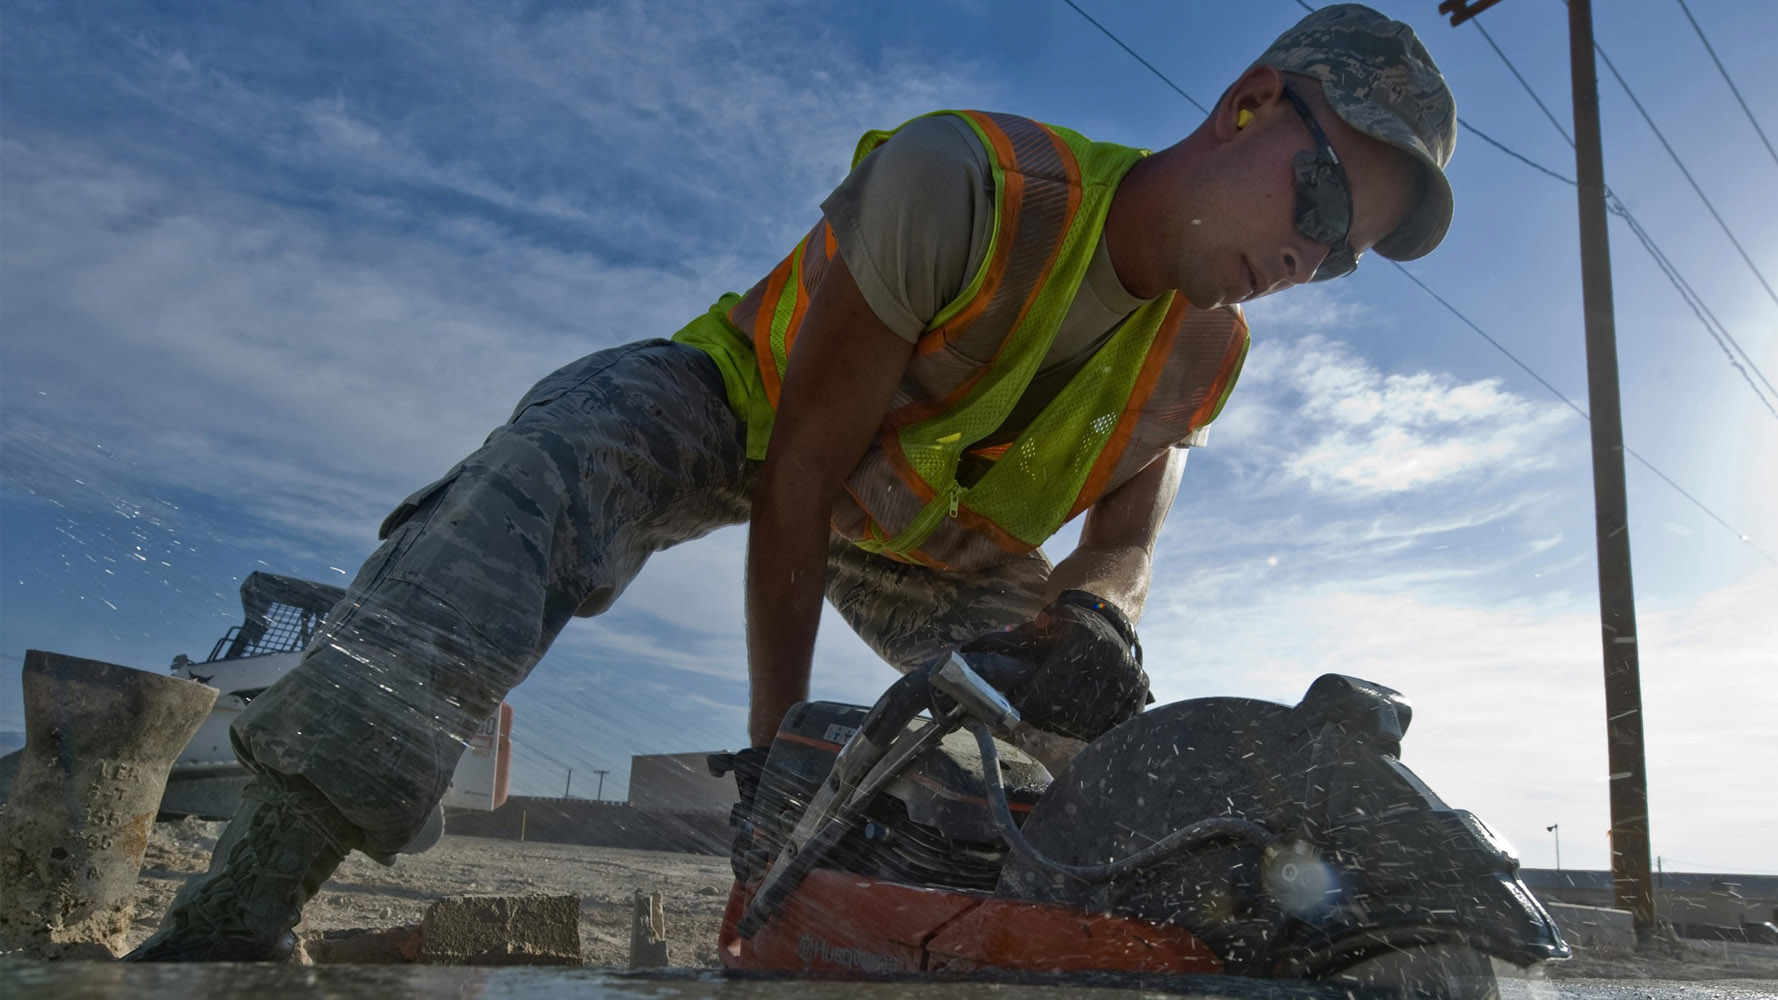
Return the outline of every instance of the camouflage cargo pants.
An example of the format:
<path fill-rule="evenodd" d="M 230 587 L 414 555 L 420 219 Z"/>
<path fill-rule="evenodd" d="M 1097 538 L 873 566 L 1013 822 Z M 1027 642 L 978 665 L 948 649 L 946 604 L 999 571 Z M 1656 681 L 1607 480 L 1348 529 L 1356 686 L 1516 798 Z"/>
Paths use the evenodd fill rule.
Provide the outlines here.
<path fill-rule="evenodd" d="M 447 786 L 466 739 L 528 673 L 573 615 L 597 615 L 610 607 L 654 552 L 747 519 L 759 464 L 744 457 L 744 427 L 729 407 L 718 369 L 700 350 L 656 339 L 603 351 L 566 366 L 537 384 L 481 449 L 399 505 L 382 526 L 383 539 L 296 668 L 253 701 L 234 726 L 235 746 L 245 765 L 308 777 L 367 835 L 366 853 L 387 859 L 414 838 Z M 827 594 L 839 613 L 880 656 L 901 670 L 914 669 L 975 634 L 1028 620 L 1041 607 L 1050 565 L 1040 552 L 979 573 L 945 574 L 876 557 L 836 539 L 830 555 Z"/>

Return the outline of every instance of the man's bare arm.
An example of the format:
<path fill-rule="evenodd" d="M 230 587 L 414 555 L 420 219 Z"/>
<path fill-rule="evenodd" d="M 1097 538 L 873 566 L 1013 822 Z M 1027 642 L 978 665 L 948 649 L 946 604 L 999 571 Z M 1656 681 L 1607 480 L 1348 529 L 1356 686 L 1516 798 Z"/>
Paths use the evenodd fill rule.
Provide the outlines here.
<path fill-rule="evenodd" d="M 1116 605 L 1134 622 L 1139 620 L 1148 595 L 1154 545 L 1176 495 L 1186 460 L 1186 449 L 1173 449 L 1156 459 L 1133 478 L 1089 508 L 1077 548 L 1056 566 L 1047 584 L 1047 596 L 1051 601 L 1068 588 L 1087 591 Z"/>
<path fill-rule="evenodd" d="M 774 430 L 754 499 L 747 560 L 746 607 L 751 694 L 748 731 L 753 746 L 767 746 L 788 708 L 807 697 L 813 647 L 823 598 L 831 513 L 844 483 L 864 453 L 883 419 L 915 345 L 885 327 L 866 303 L 842 257 L 835 254 L 813 294 L 786 372 Z"/>

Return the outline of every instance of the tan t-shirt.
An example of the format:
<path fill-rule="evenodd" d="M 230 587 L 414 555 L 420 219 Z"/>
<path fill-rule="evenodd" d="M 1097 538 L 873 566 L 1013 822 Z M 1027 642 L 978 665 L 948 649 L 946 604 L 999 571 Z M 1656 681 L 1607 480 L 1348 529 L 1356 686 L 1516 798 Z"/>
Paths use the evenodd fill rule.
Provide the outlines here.
<path fill-rule="evenodd" d="M 922 118 L 909 123 L 862 161 L 821 205 L 839 250 L 867 303 L 891 331 L 913 342 L 937 313 L 960 293 L 983 262 L 994 221 L 993 178 L 987 151 L 965 121 L 949 115 Z M 1102 235 L 1084 280 L 1037 374 L 1001 429 L 984 444 L 1010 440 L 1049 402 L 1126 317 L 1146 303 L 1122 287 Z"/>

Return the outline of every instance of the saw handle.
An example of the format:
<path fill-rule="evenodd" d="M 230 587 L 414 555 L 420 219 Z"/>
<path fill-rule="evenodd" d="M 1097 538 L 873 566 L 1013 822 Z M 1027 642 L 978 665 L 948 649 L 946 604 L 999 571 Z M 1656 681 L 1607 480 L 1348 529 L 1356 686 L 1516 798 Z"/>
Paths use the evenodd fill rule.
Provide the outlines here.
<path fill-rule="evenodd" d="M 969 714 L 1000 733 L 1010 734 L 1022 725 L 1020 715 L 1007 699 L 1004 686 L 994 683 L 977 668 L 977 661 L 1002 660 L 1035 670 L 1035 665 L 1014 658 L 988 654 L 973 654 L 966 660 L 962 653 L 952 653 L 931 671 L 931 686 L 954 700 Z M 983 663 L 992 672 L 999 664 Z"/>
<path fill-rule="evenodd" d="M 1009 653 L 984 650 L 954 653 L 935 664 L 932 669 L 935 674 L 954 661 L 961 662 L 980 678 L 1010 701 L 1013 693 L 1019 691 L 1038 671 L 1040 664 L 1024 656 Z"/>
<path fill-rule="evenodd" d="M 1035 674 L 1040 665 L 1024 657 L 994 652 L 979 651 L 967 653 L 953 652 L 922 668 L 903 675 L 878 698 L 860 724 L 860 732 L 871 745 L 885 748 L 923 711 L 936 718 L 946 713 L 945 696 L 963 705 L 974 716 L 997 726 L 1018 724 L 1019 714 L 1009 703 L 1010 693 L 1019 689 Z"/>
<path fill-rule="evenodd" d="M 869 742 L 878 747 L 886 747 L 915 717 L 930 707 L 929 686 L 930 668 L 911 672 L 902 676 L 885 691 L 872 706 L 860 725 L 860 731 Z"/>

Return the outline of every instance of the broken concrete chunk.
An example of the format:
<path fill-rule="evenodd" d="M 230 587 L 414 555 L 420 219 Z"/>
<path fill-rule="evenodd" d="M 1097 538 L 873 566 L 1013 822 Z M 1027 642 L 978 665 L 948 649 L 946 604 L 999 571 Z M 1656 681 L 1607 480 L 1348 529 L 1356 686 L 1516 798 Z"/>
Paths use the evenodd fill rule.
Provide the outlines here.
<path fill-rule="evenodd" d="M 639 890 L 633 896 L 633 919 L 629 968 L 634 969 L 659 968 L 669 964 L 667 939 L 661 895 L 657 893 L 645 893 Z"/>
<path fill-rule="evenodd" d="M 171 765 L 211 709 L 218 691 L 205 685 L 108 663 L 27 649 L 21 674 L 26 740 L 8 798 L 0 810 L 0 949 L 46 958 L 110 958 L 120 952 L 133 919 L 138 877 Z"/>

